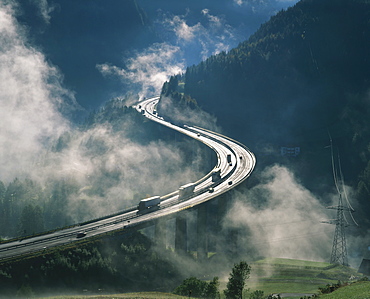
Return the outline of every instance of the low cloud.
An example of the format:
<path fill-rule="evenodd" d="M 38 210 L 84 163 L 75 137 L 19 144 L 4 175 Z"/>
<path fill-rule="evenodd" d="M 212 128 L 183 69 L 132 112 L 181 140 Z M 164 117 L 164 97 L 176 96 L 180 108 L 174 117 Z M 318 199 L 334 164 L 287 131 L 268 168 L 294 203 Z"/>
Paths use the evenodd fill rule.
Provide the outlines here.
<path fill-rule="evenodd" d="M 190 24 L 187 20 L 189 11 L 183 15 L 172 15 L 168 13 L 162 13 L 154 23 L 158 34 L 163 35 L 166 42 L 154 44 L 142 51 L 131 54 L 129 58 L 124 59 L 124 66 L 113 65 L 108 62 L 96 66 L 103 76 L 110 78 L 115 77 L 121 79 L 123 84 L 130 87 L 130 92 L 138 92 L 141 98 L 160 94 L 161 89 L 164 83 L 168 80 L 170 76 L 179 74 L 185 72 L 186 66 L 191 64 L 196 63 L 222 51 L 228 51 L 232 46 L 236 46 L 241 39 L 236 30 L 229 25 L 222 17 L 212 15 L 208 9 L 203 9 L 201 13 L 205 19 L 203 23 Z"/>
<path fill-rule="evenodd" d="M 146 145 L 139 145 L 125 136 L 125 132 L 135 131 L 134 124 L 124 123 L 121 129 L 115 132 L 110 124 L 102 124 L 81 133 L 75 133 L 68 146 L 62 151 L 50 156 L 53 160 L 43 168 L 44 172 L 59 179 L 66 177 L 70 177 L 77 181 L 81 189 L 76 193 L 72 194 L 69 200 L 71 215 L 75 220 L 81 221 L 81 215 L 88 220 L 90 216 L 105 215 L 129 207 L 137 205 L 139 200 L 147 196 L 164 195 L 178 189 L 182 185 L 199 179 L 203 174 L 196 171 L 196 166 L 202 161 L 184 161 L 183 153 L 177 146 L 161 141 L 153 141 Z M 56 167 L 58 172 L 53 171 Z"/>
<path fill-rule="evenodd" d="M 173 16 L 173 18 L 169 18 L 165 20 L 171 31 L 172 29 L 179 41 L 183 41 L 188 42 L 194 39 L 198 31 L 201 30 L 201 25 L 199 22 L 195 25 L 191 26 L 187 24 L 185 19 L 184 19 L 180 16 Z"/>
<path fill-rule="evenodd" d="M 0 64 L 0 99 L 2 107 L 0 114 L 0 161 L 2 170 L 0 179 L 7 181 L 33 168 L 36 159 L 47 147 L 51 136 L 56 136 L 69 129 L 70 125 L 60 112 L 63 108 L 65 102 L 74 102 L 73 94 L 62 87 L 62 77 L 56 68 L 48 63 L 42 53 L 28 44 L 22 27 L 19 26 L 14 17 L 14 6 L 6 2 L 0 2 L 0 33 L 1 37 Z"/>
<path fill-rule="evenodd" d="M 131 83 L 134 90 L 136 88 L 141 98 L 145 96 L 155 95 L 159 95 L 164 82 L 172 75 L 180 73 L 184 71 L 185 65 L 181 58 L 180 48 L 166 43 L 156 43 L 142 52 L 138 52 L 132 57 L 126 60 L 124 68 L 108 64 L 101 64 L 97 65 L 98 70 L 105 76 L 117 76 L 126 83 Z"/>
<path fill-rule="evenodd" d="M 216 125 L 217 120 L 216 117 L 200 109 L 192 109 L 184 105 L 179 106 L 178 103 L 174 103 L 172 98 L 168 97 L 162 96 L 158 108 L 161 114 L 161 115 L 170 117 L 170 118 L 182 123 L 189 125 L 195 125 L 215 131 L 221 131 L 221 128 Z"/>
<path fill-rule="evenodd" d="M 49 63 L 43 53 L 31 45 L 23 28 L 16 22 L 14 5 L 1 1 L 0 6 L 0 97 L 2 108 L 0 112 L 0 179 L 6 184 L 12 182 L 16 177 L 20 179 L 29 178 L 44 186 L 51 181 L 73 182 L 73 190 L 68 199 L 69 215 L 75 222 L 110 213 L 129 206 L 136 205 L 138 201 L 148 195 L 162 195 L 175 190 L 180 186 L 200 178 L 201 174 L 196 170 L 199 160 L 188 162 L 183 157 L 183 153 L 178 144 L 169 144 L 163 141 L 155 141 L 144 144 L 135 143 L 129 137 L 137 128 L 137 124 L 128 117 L 122 120 L 118 128 L 109 123 L 102 123 L 85 130 L 75 128 L 61 113 L 67 103 L 75 103 L 73 93 L 63 87 L 63 79 L 58 69 Z M 143 93 L 158 92 L 169 75 L 180 72 L 182 68 L 174 57 L 180 51 L 177 47 L 164 44 L 156 44 L 150 49 L 127 61 L 129 68 L 125 71 L 105 65 L 98 66 L 107 74 L 115 73 L 141 85 Z M 118 101 L 118 109 L 122 109 L 125 103 Z M 168 63 L 173 59 L 174 64 Z"/>
<path fill-rule="evenodd" d="M 236 46 L 238 41 L 242 39 L 237 30 L 228 24 L 224 18 L 220 16 L 213 15 L 209 9 L 206 8 L 201 11 L 204 19 L 191 26 L 187 20 L 189 14 L 179 15 L 164 14 L 158 19 L 157 23 L 158 31 L 165 32 L 167 40 L 172 40 L 172 44 L 179 44 L 183 50 L 185 59 L 188 62 L 193 63 L 193 59 L 199 62 L 199 60 L 204 60 L 211 55 L 217 54 L 223 51 L 228 51 L 231 47 Z"/>
<path fill-rule="evenodd" d="M 49 4 L 47 0 L 32 0 L 32 3 L 38 7 L 40 15 L 47 24 L 49 24 L 51 18 L 50 13 L 54 11 L 55 7 L 55 6 Z"/>
<path fill-rule="evenodd" d="M 311 192 L 299 184 L 295 176 L 286 168 L 282 166 L 276 165 L 264 170 L 261 176 L 262 183 L 254 187 L 242 194 L 238 194 L 225 220 L 226 227 L 241 229 L 244 239 L 240 241 L 240 246 L 248 249 L 250 254 L 256 256 L 290 258 L 321 261 L 328 261 L 332 244 L 334 227 L 320 222 L 329 218 L 330 213 L 321 202 L 319 198 L 315 197 Z"/>

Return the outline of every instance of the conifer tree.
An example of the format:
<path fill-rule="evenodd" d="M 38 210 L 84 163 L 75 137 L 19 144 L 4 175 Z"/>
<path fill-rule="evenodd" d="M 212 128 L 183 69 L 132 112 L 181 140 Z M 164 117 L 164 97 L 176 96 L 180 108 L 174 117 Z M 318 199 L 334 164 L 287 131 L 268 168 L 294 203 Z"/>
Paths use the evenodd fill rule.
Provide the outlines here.
<path fill-rule="evenodd" d="M 251 267 L 244 261 L 242 261 L 237 264 L 234 264 L 234 268 L 233 266 L 232 271 L 230 274 L 229 280 L 227 284 L 227 288 L 224 292 L 226 298 L 229 299 L 242 299 L 243 290 L 245 286 L 246 282 L 246 281 L 249 277 L 250 271 L 251 271 Z"/>

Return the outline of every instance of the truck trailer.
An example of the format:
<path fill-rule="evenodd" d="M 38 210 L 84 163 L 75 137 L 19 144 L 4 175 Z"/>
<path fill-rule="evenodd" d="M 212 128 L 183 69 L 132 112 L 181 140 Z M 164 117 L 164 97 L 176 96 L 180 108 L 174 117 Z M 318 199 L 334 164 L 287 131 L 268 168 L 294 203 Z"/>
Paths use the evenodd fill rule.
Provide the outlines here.
<path fill-rule="evenodd" d="M 188 196 L 192 195 L 194 191 L 195 185 L 194 183 L 191 183 L 184 185 L 179 188 L 179 199 L 188 197 Z"/>
<path fill-rule="evenodd" d="M 154 196 L 149 198 L 143 199 L 139 202 L 138 208 L 139 212 L 140 212 L 155 208 L 159 208 L 158 207 L 160 203 L 160 196 Z"/>

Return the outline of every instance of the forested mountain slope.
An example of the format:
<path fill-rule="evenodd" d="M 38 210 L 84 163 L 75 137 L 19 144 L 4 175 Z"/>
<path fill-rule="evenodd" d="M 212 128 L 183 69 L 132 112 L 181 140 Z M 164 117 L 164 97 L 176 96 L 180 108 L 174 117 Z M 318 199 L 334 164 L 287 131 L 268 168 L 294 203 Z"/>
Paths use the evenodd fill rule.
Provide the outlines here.
<path fill-rule="evenodd" d="M 258 31 L 247 40 L 227 53 L 223 52 L 209 58 L 198 65 L 188 67 L 186 73 L 172 78 L 163 88 L 163 95 L 195 101 L 206 111 L 213 113 L 218 118 L 218 123 L 228 134 L 247 144 L 256 154 L 260 165 L 268 159 L 271 163 L 282 162 L 280 147 L 298 147 L 300 151 L 294 162 L 285 160 L 299 175 L 306 186 L 321 191 L 333 184 L 331 171 L 330 150 L 325 148 L 329 143 L 329 131 L 333 139 L 333 144 L 342 157 L 342 166 L 349 184 L 358 189 L 358 198 L 363 208 L 367 208 L 370 188 L 369 175 L 369 123 L 370 111 L 369 107 L 370 69 L 370 2 L 363 0 L 303 0 L 285 11 L 281 11 L 260 27 Z"/>
<path fill-rule="evenodd" d="M 256 140 L 263 138 L 276 141 L 288 141 L 297 139 L 301 134 L 313 129 L 331 126 L 341 118 L 344 108 L 351 103 L 350 96 L 361 95 L 367 91 L 370 81 L 370 62 L 368 58 L 370 32 L 369 19 L 369 3 L 362 1 L 325 1 L 308 0 L 300 2 L 286 11 L 281 11 L 268 22 L 263 25 L 250 39 L 228 53 L 221 53 L 208 59 L 197 66 L 189 67 L 184 77 L 185 83 L 185 93 L 196 99 L 200 105 L 215 113 L 224 127 L 231 131 L 237 130 L 239 136 L 246 128 L 249 137 L 251 129 Z M 238 124 L 244 129 L 238 130 Z M 271 129 L 272 123 L 276 129 Z"/>

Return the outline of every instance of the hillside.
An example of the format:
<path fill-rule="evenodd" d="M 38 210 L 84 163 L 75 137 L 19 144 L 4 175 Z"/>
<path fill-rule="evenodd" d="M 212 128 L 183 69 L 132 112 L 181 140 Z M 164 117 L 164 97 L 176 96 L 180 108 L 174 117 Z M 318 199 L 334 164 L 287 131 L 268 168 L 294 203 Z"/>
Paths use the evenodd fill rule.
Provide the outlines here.
<path fill-rule="evenodd" d="M 316 262 L 292 259 L 272 258 L 268 258 L 252 263 L 252 270 L 251 277 L 248 282 L 248 286 L 253 290 L 263 290 L 266 294 L 273 293 L 319 293 L 319 287 L 334 284 L 340 281 L 355 281 L 363 276 L 353 269 L 349 268 L 322 262 Z"/>
<path fill-rule="evenodd" d="M 362 224 L 369 228 L 367 213 L 370 207 L 368 201 L 370 186 L 369 142 L 370 138 L 369 121 L 370 114 L 369 99 L 370 77 L 370 62 L 368 54 L 370 50 L 370 2 L 365 0 L 342 0 L 338 1 L 320 0 L 302 0 L 292 7 L 275 15 L 247 40 L 232 50 L 212 56 L 198 65 L 188 67 L 185 74 L 174 77 L 163 86 L 163 95 L 192 103 L 213 114 L 227 135 L 246 143 L 256 155 L 258 162 L 256 172 L 273 163 L 281 163 L 289 166 L 308 189 L 317 194 L 327 192 L 333 185 L 328 132 L 332 136 L 335 154 L 340 156 L 346 183 L 357 189 L 357 199 L 362 210 L 357 215 L 362 218 Z M 281 147 L 297 147 L 300 151 L 296 158 L 281 156 Z"/>
<path fill-rule="evenodd" d="M 363 97 L 368 90 L 370 82 L 370 62 L 368 58 L 370 31 L 368 24 L 370 5 L 367 1 L 353 1 L 349 0 L 331 1 L 303 0 L 286 11 L 281 11 L 266 23 L 253 35 L 249 39 L 227 53 L 223 52 L 206 60 L 197 66 L 189 67 L 183 77 L 185 84 L 185 93 L 195 99 L 207 111 L 213 112 L 225 129 L 254 143 L 261 140 L 271 142 L 303 142 L 314 132 L 324 130 L 328 127 L 334 131 L 340 127 L 345 119 L 345 108 L 353 108 L 354 96 Z"/>

